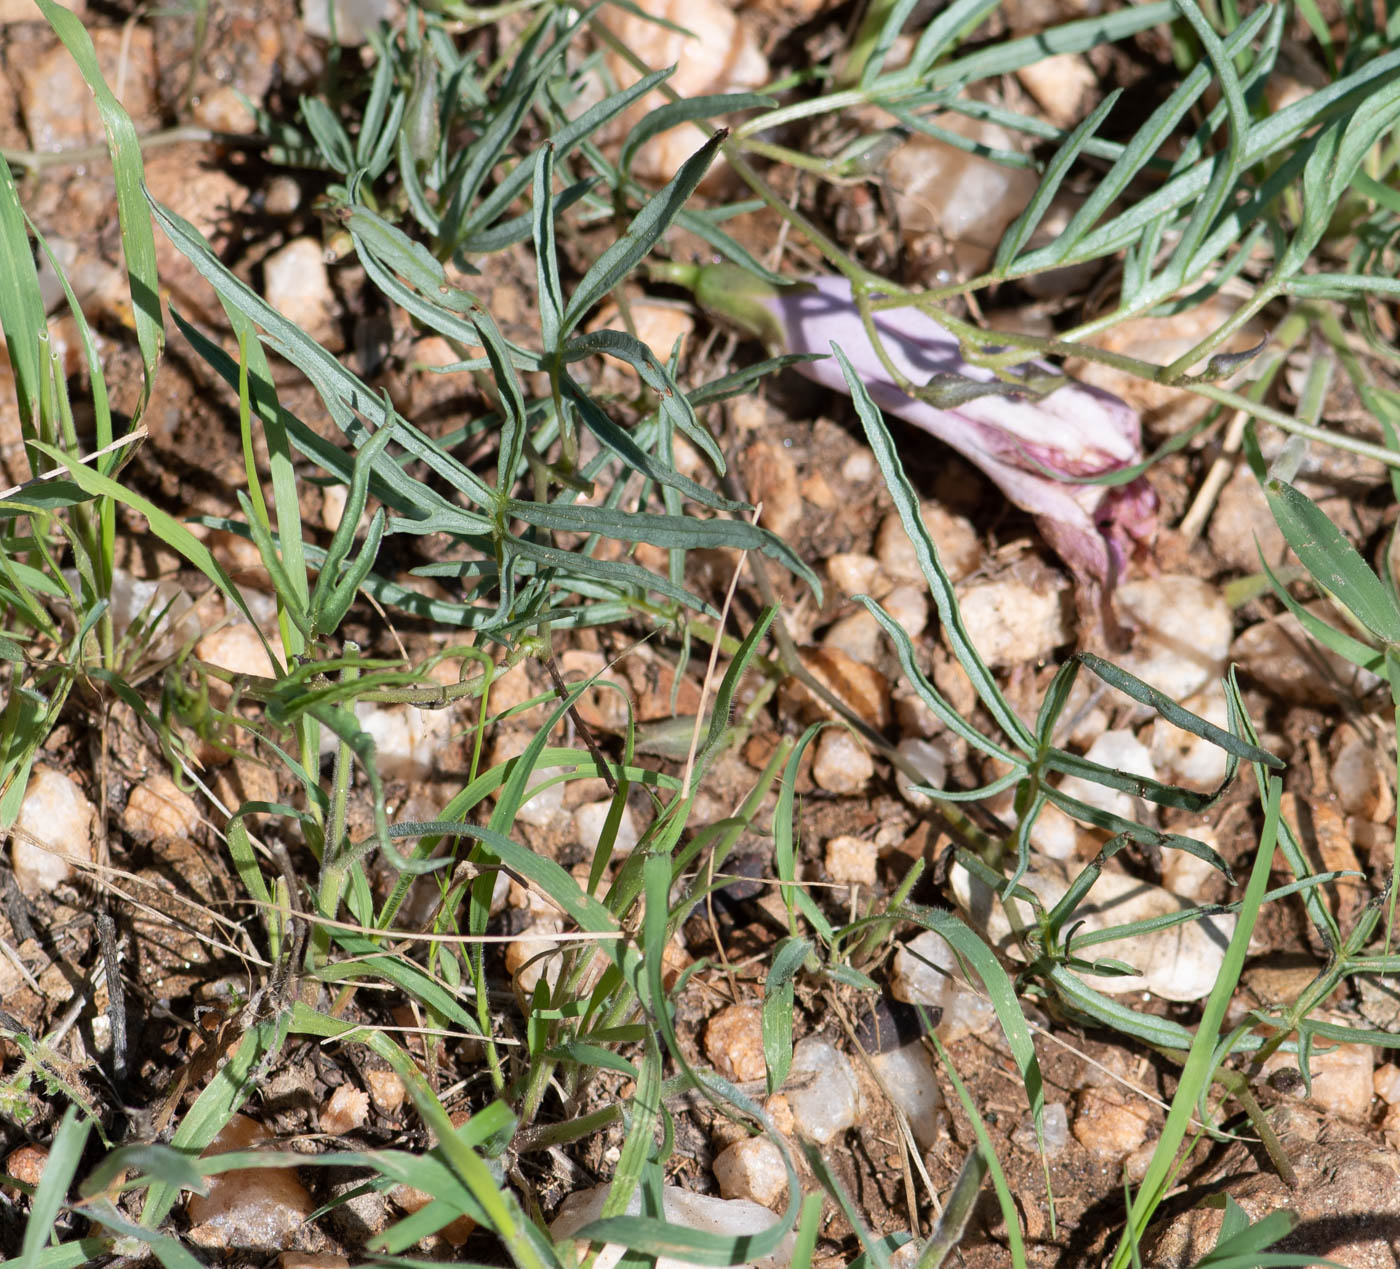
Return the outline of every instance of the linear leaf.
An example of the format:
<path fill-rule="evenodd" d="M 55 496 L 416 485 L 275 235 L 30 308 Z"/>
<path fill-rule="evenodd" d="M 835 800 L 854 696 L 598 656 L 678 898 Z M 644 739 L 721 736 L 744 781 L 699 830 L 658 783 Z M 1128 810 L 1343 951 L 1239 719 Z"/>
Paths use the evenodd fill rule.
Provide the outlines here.
<path fill-rule="evenodd" d="M 674 220 L 708 169 L 727 133 L 721 129 L 684 163 L 672 180 L 642 206 L 623 235 L 600 255 L 579 283 L 570 300 L 563 323 L 565 332 L 572 331 L 592 307 L 630 273 Z"/>
<path fill-rule="evenodd" d="M 94 95 L 104 127 L 113 164 L 119 227 L 144 375 L 142 406 L 149 396 L 156 364 L 165 345 L 153 229 L 143 190 L 143 164 L 140 143 L 134 124 L 103 78 L 90 37 L 77 16 L 52 0 L 36 0 L 44 15 L 77 64 L 82 75 Z"/>

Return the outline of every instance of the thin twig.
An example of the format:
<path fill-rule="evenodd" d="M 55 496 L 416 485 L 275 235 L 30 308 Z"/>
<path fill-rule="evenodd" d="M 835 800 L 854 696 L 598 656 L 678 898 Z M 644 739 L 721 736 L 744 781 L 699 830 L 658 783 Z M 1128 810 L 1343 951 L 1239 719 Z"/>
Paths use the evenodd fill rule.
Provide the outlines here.
<path fill-rule="evenodd" d="M 1237 410 L 1231 419 L 1221 450 L 1212 463 L 1190 508 L 1179 524 L 1178 530 L 1186 544 L 1192 544 L 1203 530 L 1221 491 L 1231 475 L 1241 448 L 1249 416 L 1244 410 Z"/>
<path fill-rule="evenodd" d="M 574 703 L 568 703 L 567 712 L 577 731 L 584 741 L 611 793 L 615 796 L 618 792 L 618 786 L 608 762 L 591 730 L 579 714 Z M 568 685 L 564 681 L 551 651 L 543 660 L 550 675 L 554 690 L 561 701 L 569 702 L 570 696 Z"/>
<path fill-rule="evenodd" d="M 109 444 L 76 460 L 81 464 L 88 464 L 110 452 L 146 439 L 147 433 L 145 426 L 140 426 Z M 71 464 L 63 464 L 39 475 L 21 484 L 12 486 L 0 492 L 0 501 L 6 500 L 35 485 L 71 474 Z"/>
<path fill-rule="evenodd" d="M 704 721 L 706 703 L 716 669 L 722 639 L 736 589 L 748 553 L 746 549 L 741 551 L 732 576 L 721 611 L 717 629 L 717 636 L 712 645 L 705 677 L 703 681 L 693 730 L 685 767 L 680 799 L 683 803 L 689 795 L 700 734 Z M 754 509 L 750 524 L 757 525 L 763 509 L 761 501 Z"/>

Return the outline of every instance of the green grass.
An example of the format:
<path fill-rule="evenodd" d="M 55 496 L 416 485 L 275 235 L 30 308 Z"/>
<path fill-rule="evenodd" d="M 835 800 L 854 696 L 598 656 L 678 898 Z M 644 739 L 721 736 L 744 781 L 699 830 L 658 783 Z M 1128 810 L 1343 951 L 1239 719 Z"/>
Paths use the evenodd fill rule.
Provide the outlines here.
<path fill-rule="evenodd" d="M 76 698 L 135 705 L 176 770 L 188 770 L 193 736 L 274 746 L 297 793 L 295 804 L 236 807 L 224 840 L 273 969 L 247 1013 L 238 1050 L 179 1115 L 167 1144 L 87 1147 L 100 1123 L 39 1037 L 2 1029 L 26 1057 L 0 1094 L 18 1112 L 36 1087 L 65 1108 L 14 1266 L 50 1268 L 147 1251 L 166 1265 L 195 1264 L 168 1222 L 180 1194 L 233 1167 L 357 1167 L 377 1189 L 402 1181 L 434 1194 L 434 1203 L 386 1228 L 367 1251 L 406 1266 L 418 1241 L 466 1214 L 519 1266 L 567 1264 L 516 1180 L 519 1159 L 625 1125 L 610 1198 L 594 1237 L 719 1264 L 765 1254 L 796 1229 L 799 1266 L 816 1255 L 819 1204 L 760 1104 L 683 1056 L 662 953 L 745 833 L 770 835 L 789 928 L 761 972 L 768 1088 L 780 1088 L 791 1063 L 795 991 L 875 993 L 892 939 L 920 926 L 945 938 L 991 1001 L 1039 1133 L 1043 1077 L 1020 1001 L 1029 991 L 1057 1015 L 1151 1048 L 1179 1066 L 1178 1086 L 1146 1178 L 1127 1204 L 1114 1264 L 1125 1266 L 1182 1168 L 1199 1112 L 1209 1135 L 1228 1096 L 1267 1134 L 1238 1063 L 1289 1045 L 1304 1065 L 1315 1045 L 1343 1039 L 1394 1047 L 1395 1037 L 1310 1016 L 1347 979 L 1396 972 L 1379 904 L 1340 929 L 1280 803 L 1280 763 L 1262 745 L 1232 677 L 1229 729 L 1215 728 L 1097 656 L 1068 658 L 1030 725 L 972 643 L 890 430 L 848 365 L 854 410 L 911 542 L 951 648 L 976 690 L 983 724 L 963 717 L 938 693 L 905 632 L 871 599 L 911 689 L 948 729 L 1008 771 L 993 787 L 929 793 L 961 835 L 956 859 L 1000 894 L 1033 904 L 1015 977 L 964 920 L 913 902 L 917 867 L 888 901 L 838 915 L 800 883 L 799 767 L 821 726 L 781 743 L 733 816 L 698 829 L 690 817 L 716 761 L 742 741 L 779 680 L 802 671 L 774 606 L 734 632 L 688 581 L 691 551 L 746 551 L 820 592 L 811 566 L 728 490 L 712 406 L 782 367 L 779 357 L 697 383 L 685 349 L 661 360 L 628 330 L 586 331 L 586 320 L 632 278 L 665 275 L 679 230 L 758 279 L 774 277 L 724 226 L 739 211 L 767 204 L 811 254 L 851 279 L 865 312 L 918 303 L 981 353 L 982 332 L 943 305 L 1072 263 L 1115 262 L 1122 285 L 1093 318 L 1051 337 L 997 332 L 1016 356 L 1078 354 L 1213 402 L 1192 438 L 1234 413 L 1385 460 L 1400 498 L 1399 396 L 1383 373 L 1399 361 L 1370 304 L 1395 295 L 1400 31 L 1376 27 L 1371 6 L 1345 6 L 1346 39 L 1321 24 L 1315 5 L 1136 4 L 1024 39 L 980 40 L 987 0 L 954 0 L 922 29 L 906 66 L 884 64 L 913 5 L 872 3 L 847 49 L 796 77 L 797 92 L 671 100 L 609 152 L 596 134 L 666 75 L 585 97 L 600 64 L 583 37 L 610 40 L 594 9 L 524 3 L 486 12 L 438 4 L 374 38 L 368 71 L 346 62 L 293 121 L 259 115 L 270 159 L 323 173 L 322 213 L 385 301 L 449 342 L 492 405 L 452 439 L 433 438 L 225 267 L 195 230 L 143 190 L 140 139 L 104 83 L 79 21 L 39 0 L 97 96 L 110 146 L 144 388 L 128 436 L 134 445 L 164 340 L 153 233 L 161 231 L 215 289 L 239 355 L 172 309 L 179 336 L 221 377 L 239 408 L 247 475 L 238 514 L 206 522 L 252 541 L 276 591 L 280 669 L 214 706 L 184 648 L 156 690 L 145 661 L 163 613 L 120 631 L 110 609 L 121 509 L 144 516 L 152 533 L 245 613 L 246 597 L 191 528 L 129 483 L 94 340 L 70 291 L 87 367 L 94 445 L 81 438 L 47 332 L 21 190 L 0 158 L 0 310 L 33 478 L 0 502 L 0 649 L 9 688 L 0 724 L 0 825 L 13 823 L 36 753 Z M 1077 775 L 1166 807 L 1205 812 L 1222 796 L 1124 776 L 1053 743 L 1080 670 L 1222 750 L 1256 782 L 1262 815 L 1223 972 L 1191 1028 L 1100 994 L 1081 981 L 1085 946 L 1149 931 L 1129 925 L 1068 943 L 1103 861 L 1127 844 L 1189 851 L 1234 877 L 1204 842 L 1146 828 L 1066 798 L 1050 777 Z M 782 164 L 832 182 L 855 176 L 878 135 L 819 156 L 773 141 L 777 128 L 881 105 L 905 128 L 969 146 L 930 121 L 941 110 L 992 119 L 1033 139 L 1040 187 L 982 275 L 917 295 L 873 276 L 777 190 Z M 493 766 L 483 756 L 497 662 L 550 657 L 553 637 L 592 626 L 719 648 L 722 665 L 684 777 L 646 755 L 631 720 L 613 756 L 551 733 L 591 683 L 539 698 L 549 717 L 520 756 Z M 198 1157 L 286 1046 L 301 1039 L 365 1046 L 399 1073 L 433 1145 L 421 1151 Z M 625 1213 L 634 1193 L 649 1202 L 666 1175 L 676 1098 L 693 1092 L 775 1138 L 788 1161 L 790 1201 L 775 1227 L 749 1244 Z M 1165 24 L 1184 73 L 1129 140 L 1106 139 L 1116 96 L 1067 133 L 963 93 L 1052 53 L 1086 51 Z M 1316 620 L 1271 573 L 1274 594 L 1330 650 L 1386 679 L 1400 703 L 1400 597 L 1278 468 L 1266 471 L 1251 432 L 1244 446 L 1281 529 L 1315 584 L 1355 619 L 1348 634 Z M 477 722 L 468 776 L 429 821 L 395 822 L 356 704 L 471 705 Z M 1262 908 L 1276 845 L 1330 958 L 1295 1006 L 1223 1034 L 1223 1019 Z M 505 1035 L 483 945 L 500 872 L 548 897 L 590 941 L 570 945 Z M 424 1072 L 387 1032 L 353 1024 L 291 990 L 302 978 L 342 1005 L 361 987 L 412 999 L 427 1024 L 479 1043 L 486 1091 L 456 1127 Z M 587 884 L 519 841 L 518 813 L 544 773 L 552 781 L 609 780 L 612 808 Z M 1250 300 L 1168 367 L 1110 355 L 1082 341 L 1131 318 L 1198 306 L 1232 278 L 1249 282 Z M 1032 824 L 1049 804 L 1106 832 L 1109 842 L 1050 912 L 1022 887 Z M 939 1052 L 979 1140 L 918 1264 L 944 1264 L 987 1176 L 1003 1209 L 1014 1264 L 1027 1263 L 1002 1164 L 949 1055 Z M 341 629 L 370 602 L 391 615 L 434 622 L 462 676 L 444 687 L 421 665 L 366 656 Z M 507 335 L 467 283 L 486 257 L 513 250 L 534 257 L 538 329 Z M 1275 114 L 1262 101 L 1290 23 L 1311 32 L 1330 83 Z M 454 549 L 418 575 L 460 585 L 468 599 L 427 599 L 379 570 L 387 541 L 436 534 Z M 674 123 L 696 124 L 696 152 L 663 189 L 645 189 L 630 169 L 641 143 Z M 1318 423 L 1333 361 L 1383 427 L 1383 445 L 1360 443 Z M 1208 1265 L 1255 1265 L 1289 1222 L 1229 1214 Z M 268 351 L 305 375 L 343 438 L 331 445 L 279 401 Z M 442 900 L 422 954 L 400 951 L 396 919 L 410 883 L 432 876 Z M 342 527 L 323 545 L 299 517 L 298 487 L 310 477 L 348 488 Z M 1268 314 L 1280 333 L 1242 390 L 1219 386 L 1242 363 L 1219 350 L 1249 319 Z M 606 1069 L 633 1081 L 628 1104 L 559 1118 L 550 1090 L 571 1099 Z M 894 1242 L 874 1236 L 815 1152 L 805 1162 L 827 1200 L 847 1210 L 869 1265 L 887 1265 Z M 449 26 L 519 18 L 511 53 L 484 67 Z M 604 353 L 631 366 L 641 387 L 621 403 L 596 394 L 578 367 Z M 1032 234 L 1068 179 L 1095 189 L 1053 242 L 1031 248 Z M 1014 788 L 1016 820 L 1006 841 L 989 838 L 959 806 Z M 633 856 L 606 878 L 628 796 L 649 799 L 653 818 Z M 1307 350 L 1307 388 L 1292 415 L 1268 396 L 1290 349 Z M 720 158 L 748 188 L 744 201 L 706 205 L 694 191 Z M 310 876 L 294 876 L 265 844 L 274 834 L 303 848 Z M 376 902 L 363 867 L 375 856 L 398 875 L 389 897 Z M 889 746 L 808 675 L 806 684 L 890 758 Z M 349 811 L 356 785 L 369 791 L 372 824 L 356 836 Z M 491 439 L 492 464 L 465 464 L 455 443 Z M 627 558 L 641 541 L 667 553 L 663 574 Z M 701 477 L 676 470 L 680 439 L 708 464 Z"/>

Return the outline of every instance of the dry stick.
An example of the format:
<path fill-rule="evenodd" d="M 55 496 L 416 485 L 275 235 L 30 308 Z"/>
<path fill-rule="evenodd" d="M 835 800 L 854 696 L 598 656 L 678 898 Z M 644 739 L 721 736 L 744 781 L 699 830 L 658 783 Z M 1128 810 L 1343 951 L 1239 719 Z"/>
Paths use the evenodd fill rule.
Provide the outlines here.
<path fill-rule="evenodd" d="M 705 706 L 716 670 L 718 658 L 729 611 L 748 552 L 745 548 L 736 563 L 721 611 L 715 639 L 712 645 L 705 677 L 702 683 L 700 698 L 685 767 L 680 797 L 682 802 L 689 796 L 694 764 L 700 734 L 704 721 Z M 763 505 L 761 501 L 754 509 L 750 523 L 756 526 L 761 516 Z"/>
<path fill-rule="evenodd" d="M 71 464 L 62 464 L 25 482 L 0 491 L 0 500 L 6 500 L 32 486 L 70 474 L 72 469 Z M 83 456 L 76 461 L 83 464 L 90 463 L 110 452 L 145 439 L 147 435 L 146 427 L 142 426 L 88 455 Z"/>
<path fill-rule="evenodd" d="M 607 760 L 590 729 L 578 713 L 575 704 L 569 704 L 566 711 L 586 745 L 610 791 L 615 796 L 618 792 L 618 786 Z M 551 650 L 544 659 L 557 696 L 566 703 L 569 699 L 569 689 L 562 677 Z"/>
<path fill-rule="evenodd" d="M 734 569 L 722 608 L 703 682 L 685 768 L 680 800 L 684 802 L 688 798 L 700 733 L 704 720 L 706 702 L 717 667 L 717 662 L 731 605 L 748 551 L 743 549 Z M 730 984 L 731 1000 L 737 1004 L 741 998 L 737 981 L 714 916 L 712 884 L 714 873 L 714 855 L 711 851 L 707 858 L 705 889 L 706 916 L 718 955 Z M 764 505 L 760 502 L 754 509 L 750 523 L 757 525 Z"/>
<path fill-rule="evenodd" d="M 1218 497 L 1233 469 L 1240 450 L 1249 416 L 1244 410 L 1237 410 L 1231 420 L 1219 454 L 1215 458 L 1203 481 L 1196 498 L 1178 526 L 1178 531 L 1188 545 L 1194 542 L 1204 528 Z"/>

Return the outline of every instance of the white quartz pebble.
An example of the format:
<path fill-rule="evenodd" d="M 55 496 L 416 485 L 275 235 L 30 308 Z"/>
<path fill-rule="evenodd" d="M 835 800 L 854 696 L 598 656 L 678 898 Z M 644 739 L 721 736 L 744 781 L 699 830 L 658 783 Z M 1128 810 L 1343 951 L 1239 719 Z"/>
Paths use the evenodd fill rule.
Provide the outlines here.
<path fill-rule="evenodd" d="M 362 701 L 354 710 L 360 726 L 374 741 L 377 769 L 384 779 L 414 781 L 426 779 L 437 769 L 443 750 L 450 744 L 453 721 L 447 709 L 426 710 L 405 704 L 378 705 Z"/>
<path fill-rule="evenodd" d="M 784 1089 L 793 1114 L 795 1130 L 802 1136 L 823 1145 L 856 1123 L 859 1111 L 859 1084 L 849 1058 L 827 1041 L 818 1037 L 806 1037 L 795 1046 L 789 1077 Z"/>
<path fill-rule="evenodd" d="M 870 1056 L 871 1065 L 882 1081 L 883 1089 L 906 1116 L 915 1140 L 921 1151 L 928 1151 L 938 1142 L 944 1130 L 943 1098 L 928 1051 L 920 1041 Z"/>
<path fill-rule="evenodd" d="M 612 805 L 612 800 L 607 799 L 581 805 L 574 809 L 574 824 L 579 844 L 591 852 L 599 845 Z M 629 855 L 636 847 L 639 841 L 639 834 L 630 809 L 624 805 L 618 824 L 613 844 L 613 856 L 620 858 Z"/>
<path fill-rule="evenodd" d="M 1114 659 L 1116 663 L 1174 700 L 1183 701 L 1223 674 L 1233 634 L 1233 614 L 1222 593 L 1215 586 L 1192 576 L 1164 575 L 1123 583 L 1116 591 L 1116 602 L 1125 620 L 1136 629 L 1131 651 Z"/>
<path fill-rule="evenodd" d="M 895 768 L 896 787 L 903 798 L 916 808 L 925 809 L 933 804 L 933 800 L 928 794 L 917 791 L 915 785 L 942 789 L 947 775 L 947 760 L 945 751 L 939 743 L 915 738 L 906 738 L 898 743 L 897 752 L 909 761 L 920 774 L 918 782 L 911 779 L 903 770 Z"/>
<path fill-rule="evenodd" d="M 771 1209 L 786 1196 L 788 1184 L 787 1172 L 780 1149 L 768 1137 L 752 1137 L 735 1142 L 719 1154 L 714 1161 L 713 1169 L 722 1196 L 727 1199 L 746 1199 Z"/>
<path fill-rule="evenodd" d="M 267 257 L 264 263 L 265 298 L 270 305 L 313 338 L 324 341 L 330 332 L 337 303 L 329 281 L 323 245 L 316 238 L 305 237 L 295 239 Z"/>
<path fill-rule="evenodd" d="M 898 1000 L 941 1010 L 941 1017 L 934 1020 L 939 1039 L 946 1044 L 995 1024 L 995 1014 L 990 1002 L 972 988 L 947 942 L 933 931 L 924 931 L 895 950 L 890 993 Z"/>
<path fill-rule="evenodd" d="M 1157 778 L 1151 752 L 1128 730 L 1111 730 L 1097 738 L 1084 755 L 1085 759 L 1127 775 Z M 1062 782 L 1059 790 L 1067 796 L 1130 821 L 1142 823 L 1152 814 L 1151 804 L 1134 795 L 1084 777 L 1068 776 Z"/>
<path fill-rule="evenodd" d="M 822 733 L 813 763 L 812 776 L 817 785 L 828 792 L 840 794 L 856 794 L 863 791 L 874 772 L 873 759 L 855 736 L 843 727 L 831 727 Z"/>
<path fill-rule="evenodd" d="M 959 589 L 959 604 L 964 626 L 972 643 L 987 664 L 994 668 L 1036 664 L 1047 659 L 1056 648 L 1072 639 L 1068 589 L 1035 587 L 1013 577 L 973 582 Z"/>
<path fill-rule="evenodd" d="M 32 897 L 50 892 L 73 876 L 74 870 L 65 855 L 90 862 L 94 857 L 91 830 L 95 809 L 77 784 L 66 775 L 51 768 L 40 766 L 33 769 L 17 814 L 11 839 L 11 859 L 16 881 L 23 893 Z"/>
<path fill-rule="evenodd" d="M 667 1185 L 662 1190 L 662 1215 L 667 1224 L 727 1236 L 759 1234 L 771 1228 L 779 1218 L 765 1207 L 746 1199 L 727 1199 L 697 1194 Z M 550 1226 L 551 1235 L 559 1242 L 568 1239 L 587 1225 L 600 1218 L 610 1187 L 604 1184 L 589 1190 L 575 1192 L 565 1200 Z M 752 1269 L 783 1269 L 791 1261 L 794 1238 L 789 1232 L 770 1255 L 736 1263 L 728 1269 L 747 1264 Z M 592 1261 L 593 1269 L 613 1269 L 626 1253 L 621 1245 L 607 1244 Z M 654 1263 L 654 1269 L 690 1269 L 696 1262 L 663 1254 Z M 641 1194 L 634 1191 L 624 1214 L 635 1216 L 641 1212 Z"/>

